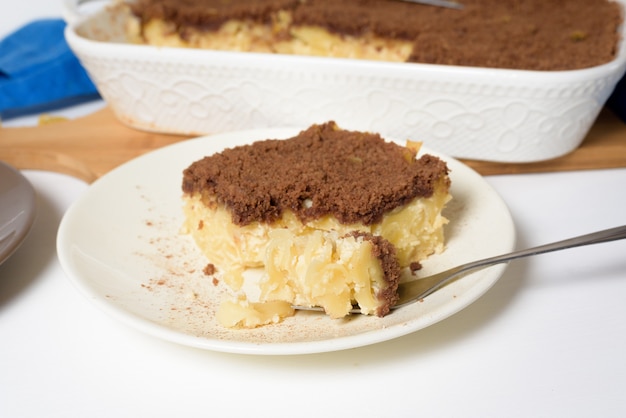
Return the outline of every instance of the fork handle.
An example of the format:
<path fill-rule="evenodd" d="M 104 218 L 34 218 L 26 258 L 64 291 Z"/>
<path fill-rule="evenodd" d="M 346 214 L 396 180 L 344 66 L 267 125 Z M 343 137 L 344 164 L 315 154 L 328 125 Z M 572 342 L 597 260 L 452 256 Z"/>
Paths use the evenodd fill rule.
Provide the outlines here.
<path fill-rule="evenodd" d="M 507 262 L 512 260 L 535 255 L 556 251 L 582 246 L 619 240 L 626 238 L 626 225 L 617 227 L 579 236 L 555 242 L 517 251 L 476 261 L 468 263 L 460 267 L 458 273 L 463 272 L 486 266 Z"/>
<path fill-rule="evenodd" d="M 618 240 L 626 238 L 626 225 L 622 226 L 600 231 L 522 250 L 512 252 L 463 264 L 432 276 L 410 282 L 406 282 L 403 289 L 404 295 L 410 295 L 409 297 L 405 297 L 394 307 L 399 307 L 416 300 L 421 299 L 431 294 L 456 279 L 463 274 L 486 267 L 507 262 L 512 260 L 555 251 L 582 246 Z M 417 288 L 422 289 L 416 293 Z"/>

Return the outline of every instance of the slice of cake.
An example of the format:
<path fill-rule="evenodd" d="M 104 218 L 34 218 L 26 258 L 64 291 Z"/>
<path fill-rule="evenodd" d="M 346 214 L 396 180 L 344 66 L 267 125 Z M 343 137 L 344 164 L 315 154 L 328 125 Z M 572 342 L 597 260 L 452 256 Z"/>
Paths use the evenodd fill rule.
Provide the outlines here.
<path fill-rule="evenodd" d="M 261 284 L 261 299 L 266 300 L 282 300 L 294 304 L 317 305 L 332 297 L 316 298 L 311 286 L 300 285 L 315 276 L 324 284 L 324 275 L 303 272 L 305 268 L 343 261 L 329 268 L 346 271 L 358 269 L 352 259 L 369 259 L 370 278 L 362 282 L 348 276 L 326 283 L 350 283 L 347 298 L 337 296 L 342 301 L 322 304 L 335 317 L 346 315 L 352 303 L 357 303 L 368 314 L 385 315 L 393 303 L 397 280 L 393 275 L 377 274 L 375 270 L 390 272 L 389 261 L 383 261 L 377 256 L 383 253 L 392 254 L 401 269 L 444 249 L 443 227 L 447 221 L 441 212 L 450 198 L 448 170 L 445 162 L 429 154 L 416 157 L 417 150 L 386 141 L 378 134 L 342 130 L 333 122 L 313 126 L 286 140 L 270 139 L 228 149 L 195 162 L 184 171 L 182 184 L 184 203 L 185 227 L 211 263 L 217 267 L 229 287 L 236 291 L 244 284 L 243 272 L 249 268 L 265 267 L 267 281 Z M 364 290 L 377 301 L 373 303 L 361 296 Z M 341 267 L 341 263 L 354 266 L 348 269 Z M 311 263 L 318 255 L 323 261 Z"/>
<path fill-rule="evenodd" d="M 349 314 L 356 304 L 362 314 L 384 316 L 398 300 L 397 289 L 400 276 L 400 267 L 396 257 L 394 247 L 384 238 L 367 233 L 355 232 L 339 237 L 336 232 L 313 230 L 301 236 L 283 227 L 271 231 L 264 259 L 265 273 L 258 284 L 260 302 L 250 302 L 243 294 L 223 303 L 218 312 L 218 319 L 224 326 L 249 328 L 276 322 L 294 313 L 292 305 L 322 307 L 331 318 L 340 318 Z"/>
<path fill-rule="evenodd" d="M 356 231 L 339 238 L 336 233 L 315 230 L 303 235 L 298 235 L 287 229 L 277 229 L 270 232 L 270 242 L 264 259 L 266 275 L 260 286 L 262 300 L 283 300 L 299 306 L 319 306 L 324 308 L 327 314 L 334 318 L 338 318 L 348 315 L 355 304 L 359 306 L 361 313 L 384 316 L 398 299 L 397 290 L 400 274 L 400 267 L 396 257 L 394 247 L 382 237 Z"/>
<path fill-rule="evenodd" d="M 490 0 L 462 1 L 463 10 L 441 8 L 400 1 L 378 0 L 184 0 L 137 0 L 122 7 L 128 15 L 127 35 L 131 42 L 160 46 L 187 47 L 219 50 L 308 55 L 403 62 L 537 70 L 567 70 L 591 67 L 611 61 L 615 58 L 620 37 L 617 29 L 622 22 L 621 5 L 609 0 L 547 1 L 543 0 L 508 1 Z"/>

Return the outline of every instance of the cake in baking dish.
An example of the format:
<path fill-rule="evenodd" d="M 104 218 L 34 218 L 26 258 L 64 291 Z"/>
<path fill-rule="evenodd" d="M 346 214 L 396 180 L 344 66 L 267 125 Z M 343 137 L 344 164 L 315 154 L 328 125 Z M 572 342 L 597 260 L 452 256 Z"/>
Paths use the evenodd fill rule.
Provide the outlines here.
<path fill-rule="evenodd" d="M 621 6 L 610 0 L 545 1 L 541 0 L 462 0 L 463 10 L 449 9 L 391 0 L 137 0 L 126 6 L 129 11 L 128 36 L 132 42 L 162 46 L 188 47 L 236 51 L 310 55 L 390 61 L 538 70 L 567 70 L 590 67 L 605 63 L 615 58 L 619 39 L 618 28 L 622 21 Z"/>
<path fill-rule="evenodd" d="M 182 184 L 186 230 L 209 260 L 223 275 L 223 280 L 235 291 L 242 289 L 245 269 L 264 268 L 264 275 L 259 285 L 262 301 L 282 301 L 289 305 L 321 306 L 334 318 L 345 316 L 356 303 L 364 313 L 383 316 L 395 302 L 400 270 L 444 250 L 444 226 L 447 221 L 441 212 L 450 198 L 448 168 L 443 160 L 428 154 L 418 156 L 414 148 L 386 141 L 378 134 L 344 130 L 332 122 L 313 125 L 290 139 L 269 139 L 231 148 L 196 161 L 184 171 Z M 259 310 L 245 299 L 230 303 L 231 310 Z M 245 320 L 224 320 L 233 326 L 248 326 Z M 271 315 L 265 321 L 274 322 Z"/>

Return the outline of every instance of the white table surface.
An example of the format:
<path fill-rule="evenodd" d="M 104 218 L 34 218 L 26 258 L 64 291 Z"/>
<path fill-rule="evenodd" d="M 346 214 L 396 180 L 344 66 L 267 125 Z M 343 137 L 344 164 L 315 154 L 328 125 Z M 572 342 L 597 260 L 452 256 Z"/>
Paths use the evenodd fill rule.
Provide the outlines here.
<path fill-rule="evenodd" d="M 602 244 L 513 262 L 498 283 L 481 299 L 452 317 L 426 329 L 392 341 L 356 349 L 315 355 L 262 357 L 218 353 L 183 347 L 141 334 L 103 314 L 77 292 L 62 271 L 56 257 L 55 242 L 57 228 L 66 209 L 89 187 L 81 181 L 64 175 L 38 171 L 24 171 L 38 193 L 38 217 L 28 238 L 14 255 L 0 267 L 0 417 L 203 417 L 207 416 L 330 417 L 348 416 L 361 417 L 626 417 L 626 241 Z M 491 176 L 486 178 L 508 204 L 518 228 L 518 248 L 535 245 L 626 223 L 626 168 L 549 174 Z M 0 37 L 34 17 L 60 15 L 60 6 L 44 0 L 16 2 L 14 11 L 0 15 Z M 86 109 L 68 110 L 69 116 Z"/>

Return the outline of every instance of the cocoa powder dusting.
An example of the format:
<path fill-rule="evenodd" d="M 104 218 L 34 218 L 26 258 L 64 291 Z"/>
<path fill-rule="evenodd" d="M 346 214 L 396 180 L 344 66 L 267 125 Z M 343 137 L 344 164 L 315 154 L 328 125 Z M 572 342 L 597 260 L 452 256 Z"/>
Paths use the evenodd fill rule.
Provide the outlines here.
<path fill-rule="evenodd" d="M 378 134 L 341 130 L 333 121 L 324 124 L 312 126 L 295 137 L 285 140 L 266 140 L 225 150 L 197 161 L 184 171 L 182 189 L 188 195 L 199 193 L 208 199 L 215 199 L 231 212 L 233 224 L 246 225 L 256 221 L 270 223 L 280 218 L 285 210 L 291 210 L 303 222 L 332 214 L 342 224 L 362 223 L 368 225 L 381 221 L 384 213 L 403 205 L 418 197 L 431 197 L 436 182 L 442 178 L 449 184 L 447 165 L 436 157 L 427 154 L 415 160 L 415 152 L 398 144 L 387 142 Z"/>

